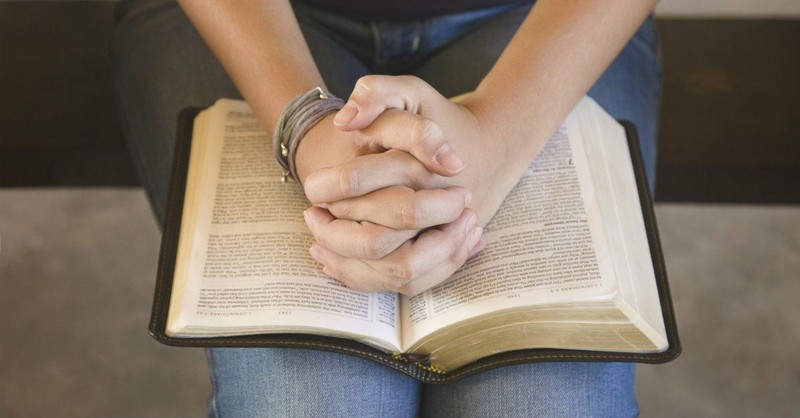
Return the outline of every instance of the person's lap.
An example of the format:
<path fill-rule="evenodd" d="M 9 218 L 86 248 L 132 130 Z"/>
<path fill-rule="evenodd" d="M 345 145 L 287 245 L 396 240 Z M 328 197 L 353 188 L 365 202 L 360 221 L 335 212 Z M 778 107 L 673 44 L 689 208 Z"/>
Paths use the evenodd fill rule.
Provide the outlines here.
<path fill-rule="evenodd" d="M 209 402 L 209 414 L 229 415 L 408 415 L 425 414 L 448 415 L 582 415 L 634 415 L 638 411 L 633 394 L 633 365 L 614 363 L 550 363 L 519 365 L 485 372 L 448 385 L 419 385 L 414 379 L 364 359 L 320 351 L 272 348 L 268 349 L 209 349 L 209 356 L 214 392 Z M 177 116 L 183 107 L 208 105 L 221 97 L 240 97 L 239 93 L 177 6 L 169 1 L 157 1 L 145 6 L 135 4 L 117 26 L 114 48 L 115 85 L 122 122 L 135 163 L 159 222 L 164 213 Z M 655 131 L 658 107 L 659 70 L 652 27 L 645 26 L 589 94 L 616 117 L 633 120 L 640 129 L 651 181 L 654 177 Z M 487 21 L 420 61 L 413 72 L 448 96 L 473 89 L 495 60 L 526 12 L 518 10 Z M 330 90 L 346 97 L 356 79 L 370 71 L 366 64 L 331 37 L 323 23 L 300 13 L 299 19 L 308 43 Z"/>
<path fill-rule="evenodd" d="M 302 416 L 416 416 L 419 407 L 420 386 L 415 379 L 372 361 L 342 354 L 323 351 L 285 348 L 221 348 L 207 350 L 211 370 L 213 393 L 209 400 L 209 416 L 217 417 Z"/>
<path fill-rule="evenodd" d="M 488 371 L 445 385 L 421 385 L 415 379 L 366 359 L 322 351 L 274 348 L 270 349 L 229 348 L 208 350 L 214 392 L 209 401 L 209 416 L 407 416 L 582 416 L 635 416 L 639 411 L 633 395 L 634 368 L 630 364 L 614 363 L 541 363 L 517 365 Z"/>

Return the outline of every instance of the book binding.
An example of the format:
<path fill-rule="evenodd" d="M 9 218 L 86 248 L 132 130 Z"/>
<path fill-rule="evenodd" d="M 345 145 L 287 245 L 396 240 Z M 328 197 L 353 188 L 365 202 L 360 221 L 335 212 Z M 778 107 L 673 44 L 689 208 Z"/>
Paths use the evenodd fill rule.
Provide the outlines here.
<path fill-rule="evenodd" d="M 149 331 L 152 337 L 163 344 L 188 347 L 281 347 L 324 350 L 356 356 L 380 363 L 413 377 L 425 383 L 449 383 L 486 370 L 510 365 L 534 362 L 632 362 L 658 364 L 670 361 L 678 357 L 682 349 L 679 339 L 651 196 L 645 176 L 643 160 L 635 127 L 630 121 L 620 121 L 625 129 L 639 193 L 641 206 L 657 283 L 659 297 L 669 345 L 666 351 L 655 353 L 635 353 L 554 349 L 528 349 L 495 354 L 449 372 L 445 372 L 430 364 L 424 355 L 387 353 L 365 344 L 346 339 L 305 334 L 270 334 L 224 337 L 178 338 L 166 335 L 167 315 L 170 303 L 171 291 L 179 238 L 192 138 L 193 120 L 203 108 L 191 107 L 183 110 L 179 116 L 176 145 L 169 192 L 166 217 L 164 222 L 159 261 Z"/>

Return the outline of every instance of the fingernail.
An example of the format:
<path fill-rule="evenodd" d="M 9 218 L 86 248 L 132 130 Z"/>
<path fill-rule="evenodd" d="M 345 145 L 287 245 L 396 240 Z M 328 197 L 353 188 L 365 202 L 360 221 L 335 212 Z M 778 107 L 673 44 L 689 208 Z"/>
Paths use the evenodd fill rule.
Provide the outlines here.
<path fill-rule="evenodd" d="M 483 231 L 483 230 L 480 226 L 476 226 L 472 231 L 469 236 L 468 238 L 467 247 L 471 249 L 477 244 L 482 235 Z"/>
<path fill-rule="evenodd" d="M 468 215 L 465 226 L 466 232 L 469 234 L 471 230 L 472 230 L 476 223 L 476 218 L 477 220 L 476 214 L 473 212 Z"/>
<path fill-rule="evenodd" d="M 447 143 L 439 149 L 434 157 L 434 160 L 445 168 L 449 173 L 457 173 L 464 169 L 465 165 L 463 161 Z"/>
<path fill-rule="evenodd" d="M 325 265 L 326 263 L 326 259 L 324 254 L 322 250 L 317 247 L 317 245 L 312 245 L 312 246 L 309 250 L 309 251 L 311 255 L 315 260 L 321 264 Z"/>
<path fill-rule="evenodd" d="M 326 267 L 323 267 L 322 272 L 326 275 L 335 279 L 336 279 L 336 277 L 331 270 Z"/>
<path fill-rule="evenodd" d="M 304 210 L 303 214 L 304 218 L 305 221 L 307 225 L 312 232 L 313 234 L 315 227 L 315 225 L 313 220 L 312 217 L 308 211 L 309 210 Z"/>
<path fill-rule="evenodd" d="M 352 102 L 348 102 L 343 108 L 339 110 L 334 118 L 333 122 L 335 126 L 339 127 L 344 126 L 351 121 L 352 121 L 358 112 L 357 108 Z"/>
<path fill-rule="evenodd" d="M 468 258 L 469 259 L 475 256 L 482 251 L 486 247 L 486 243 L 484 239 L 481 237 L 475 245 L 470 251 Z"/>
<path fill-rule="evenodd" d="M 469 204 L 471 201 L 472 197 L 472 193 L 470 190 L 466 189 L 465 188 L 464 201 L 465 206 Z"/>

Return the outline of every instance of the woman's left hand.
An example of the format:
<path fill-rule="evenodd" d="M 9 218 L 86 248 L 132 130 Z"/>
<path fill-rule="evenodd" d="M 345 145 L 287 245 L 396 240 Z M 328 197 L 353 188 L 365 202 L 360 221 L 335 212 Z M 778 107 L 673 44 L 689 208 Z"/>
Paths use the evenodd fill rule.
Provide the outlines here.
<path fill-rule="evenodd" d="M 459 103 L 448 100 L 423 81 L 414 77 L 367 76 L 359 80 L 347 104 L 333 121 L 342 130 L 364 129 L 388 109 L 401 109 L 429 119 L 441 130 L 445 140 L 466 163 L 466 168 L 455 177 L 436 176 L 427 171 L 422 164 L 409 154 L 395 150 L 358 157 L 338 166 L 321 169 L 308 175 L 305 182 L 306 194 L 312 202 L 325 208 L 310 208 L 306 214 L 307 222 L 317 238 L 311 254 L 325 266 L 325 272 L 354 289 L 367 291 L 390 290 L 408 294 L 415 294 L 434 286 L 447 278 L 465 262 L 468 257 L 482 249 L 481 231 L 476 233 L 473 224 L 486 225 L 523 173 L 511 161 L 511 156 L 494 129 L 482 116 L 478 107 L 465 95 Z M 413 213 L 428 210 L 445 210 L 444 201 L 435 201 L 435 190 L 448 186 L 461 186 L 471 191 L 470 211 L 466 211 L 454 222 L 417 234 L 413 227 Z M 366 256 L 356 250 L 362 248 L 382 248 L 384 244 L 369 241 L 364 235 L 364 226 L 373 224 L 396 229 L 394 236 L 407 241 L 388 254 L 377 257 Z M 367 187 L 360 187 L 357 194 L 345 192 L 340 186 L 347 176 L 372 179 Z"/>

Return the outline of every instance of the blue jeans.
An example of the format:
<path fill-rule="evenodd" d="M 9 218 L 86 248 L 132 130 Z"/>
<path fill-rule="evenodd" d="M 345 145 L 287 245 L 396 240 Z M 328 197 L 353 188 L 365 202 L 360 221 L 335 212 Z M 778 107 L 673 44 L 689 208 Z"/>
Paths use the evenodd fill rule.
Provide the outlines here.
<path fill-rule="evenodd" d="M 531 416 L 631 416 L 639 412 L 634 395 L 634 367 L 629 363 L 542 363 L 510 366 L 481 373 L 447 385 L 422 385 L 412 378 L 367 360 L 328 352 L 294 349 L 224 349 L 208 349 L 213 389 L 209 402 L 209 416 L 409 416 L 418 415 Z M 113 50 L 116 90 L 122 123 L 139 174 L 159 222 L 163 220 L 178 112 L 184 107 L 209 105 L 220 97 L 240 97 L 239 93 L 177 6 L 169 0 L 121 3 Z M 529 6 L 508 6 L 401 23 L 355 19 L 298 5 L 295 9 L 306 40 L 331 92 L 346 98 L 358 77 L 372 73 L 418 75 L 448 97 L 473 89 L 487 73 L 528 12 Z M 652 186 L 655 170 L 655 140 L 660 91 L 660 70 L 653 22 L 647 21 L 588 94 L 615 117 L 632 120 L 639 128 L 648 177 Z"/>

